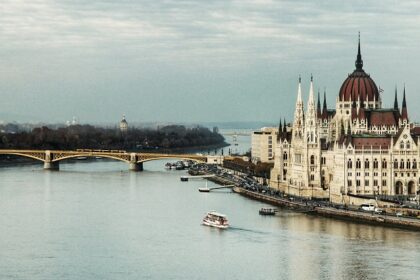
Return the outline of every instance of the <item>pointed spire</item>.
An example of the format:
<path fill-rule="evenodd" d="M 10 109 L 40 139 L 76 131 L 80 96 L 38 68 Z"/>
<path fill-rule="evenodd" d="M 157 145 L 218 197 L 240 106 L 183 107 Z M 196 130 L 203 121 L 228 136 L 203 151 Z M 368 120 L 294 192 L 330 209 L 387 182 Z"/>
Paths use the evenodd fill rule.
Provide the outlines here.
<path fill-rule="evenodd" d="M 398 104 L 397 93 L 397 86 L 395 86 L 395 93 L 394 106 L 394 110 L 399 110 Z"/>
<path fill-rule="evenodd" d="M 317 104 L 317 118 L 321 118 L 321 109 L 320 96 L 320 92 L 318 88 Z"/>
<path fill-rule="evenodd" d="M 301 83 L 301 76 L 299 75 L 298 91 L 297 103 L 298 102 L 302 102 L 302 98 Z"/>
<path fill-rule="evenodd" d="M 284 119 L 283 132 L 283 136 L 286 137 L 287 129 L 287 124 L 285 118 Z"/>
<path fill-rule="evenodd" d="M 314 104 L 314 96 L 313 81 L 313 77 L 311 73 L 311 77 L 310 88 L 309 97 L 308 104 L 311 103 L 311 105 Z"/>
<path fill-rule="evenodd" d="M 281 140 L 282 138 L 282 134 L 283 130 L 281 118 L 280 119 L 279 124 L 277 137 L 277 141 Z"/>
<path fill-rule="evenodd" d="M 405 84 L 404 83 L 403 97 L 402 108 L 401 112 L 401 116 L 403 120 L 408 120 L 408 116 L 406 100 L 405 88 Z"/>
<path fill-rule="evenodd" d="M 322 116 L 323 119 L 327 119 L 328 115 L 327 109 L 326 94 L 326 90 L 324 87 L 324 97 L 323 101 Z"/>
<path fill-rule="evenodd" d="M 359 31 L 358 42 L 358 52 L 356 62 L 355 61 L 356 70 L 360 70 L 359 71 L 363 70 L 363 62 L 361 54 L 360 39 L 360 33 Z"/>

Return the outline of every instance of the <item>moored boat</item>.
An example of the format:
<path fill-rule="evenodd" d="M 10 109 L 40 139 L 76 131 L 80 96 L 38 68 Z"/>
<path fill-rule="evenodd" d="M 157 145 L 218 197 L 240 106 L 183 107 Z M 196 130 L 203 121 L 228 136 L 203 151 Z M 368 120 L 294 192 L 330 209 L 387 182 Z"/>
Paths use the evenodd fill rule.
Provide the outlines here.
<path fill-rule="evenodd" d="M 203 225 L 205 225 L 222 229 L 225 229 L 229 227 L 228 219 L 227 219 L 226 215 L 213 211 L 209 211 L 203 219 Z"/>
<path fill-rule="evenodd" d="M 262 208 L 259 210 L 259 214 L 262 215 L 275 215 L 275 214 L 277 210 L 272 208 Z"/>

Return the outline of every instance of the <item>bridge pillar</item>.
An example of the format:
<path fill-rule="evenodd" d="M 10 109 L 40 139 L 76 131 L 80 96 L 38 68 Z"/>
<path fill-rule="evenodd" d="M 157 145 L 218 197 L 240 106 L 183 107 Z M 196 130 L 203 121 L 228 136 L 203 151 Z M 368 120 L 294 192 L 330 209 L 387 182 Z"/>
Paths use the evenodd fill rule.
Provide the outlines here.
<path fill-rule="evenodd" d="M 143 163 L 141 162 L 137 163 L 139 162 L 130 162 L 129 166 L 129 170 L 132 171 L 143 171 Z"/>
<path fill-rule="evenodd" d="M 45 161 L 44 164 L 44 169 L 47 170 L 59 170 L 59 162 L 57 161 L 53 162 L 49 161 Z"/>
<path fill-rule="evenodd" d="M 45 153 L 44 169 L 47 170 L 59 170 L 59 162 L 57 161 L 53 162 L 52 159 L 52 155 L 50 150 L 46 150 Z"/>

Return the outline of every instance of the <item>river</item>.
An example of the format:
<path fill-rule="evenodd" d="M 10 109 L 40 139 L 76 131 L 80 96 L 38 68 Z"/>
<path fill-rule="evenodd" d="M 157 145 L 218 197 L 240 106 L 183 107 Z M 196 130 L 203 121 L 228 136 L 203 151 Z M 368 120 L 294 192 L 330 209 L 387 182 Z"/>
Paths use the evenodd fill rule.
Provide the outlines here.
<path fill-rule="evenodd" d="M 420 271 L 420 233 L 403 230 L 350 223 L 281 210 L 276 217 L 258 216 L 258 209 L 268 205 L 245 198 L 225 190 L 212 193 L 200 193 L 196 190 L 204 185 L 203 181 L 181 182 L 179 178 L 185 171 L 168 171 L 163 168 L 165 161 L 146 162 L 144 172 L 129 172 L 127 164 L 106 160 L 61 163 L 59 172 L 44 171 L 40 165 L 0 168 L 0 279 L 416 279 Z M 232 228 L 223 231 L 199 225 L 206 211 L 215 210 L 228 214 Z M 249 149 L 249 136 L 240 135 L 233 137 L 236 131 L 226 130 L 226 141 L 233 143 L 222 152 L 243 153 Z M 209 153 L 222 153 L 220 149 Z"/>
<path fill-rule="evenodd" d="M 420 272 L 420 233 L 411 231 L 345 222 L 281 210 L 276 217 L 258 216 L 258 208 L 267 205 L 243 197 L 225 190 L 212 193 L 198 193 L 197 188 L 204 185 L 203 181 L 181 182 L 179 178 L 185 171 L 167 171 L 163 169 L 164 161 L 146 162 L 144 172 L 129 172 L 126 164 L 113 161 L 82 161 L 74 163 L 62 163 L 58 172 L 44 171 L 40 165 L 0 168 L 0 279 L 417 279 Z M 216 210 L 228 215 L 232 227 L 225 231 L 201 226 L 201 220 L 208 210 Z"/>

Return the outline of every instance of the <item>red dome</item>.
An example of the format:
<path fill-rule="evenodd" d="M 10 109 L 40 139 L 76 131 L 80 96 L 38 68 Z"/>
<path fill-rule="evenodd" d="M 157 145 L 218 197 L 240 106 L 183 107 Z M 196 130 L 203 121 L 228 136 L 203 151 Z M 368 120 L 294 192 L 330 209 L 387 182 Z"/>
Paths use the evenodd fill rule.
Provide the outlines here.
<path fill-rule="evenodd" d="M 352 100 L 359 101 L 357 100 L 366 101 L 367 99 L 370 101 L 374 101 L 372 100 L 379 101 L 379 92 L 377 87 L 375 83 L 368 74 L 367 74 L 362 70 L 355 70 L 343 83 L 340 89 L 339 98 L 340 101 L 354 101 Z"/>
<path fill-rule="evenodd" d="M 355 64 L 356 68 L 354 72 L 347 77 L 347 78 L 343 83 L 340 89 L 339 96 L 339 101 L 358 101 L 360 97 L 360 101 L 366 101 L 368 98 L 368 101 L 379 101 L 379 92 L 377 87 L 374 81 L 370 77 L 363 69 L 363 62 L 360 49 L 360 33 L 359 35 L 358 51 L 357 58 Z"/>

